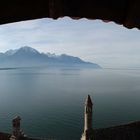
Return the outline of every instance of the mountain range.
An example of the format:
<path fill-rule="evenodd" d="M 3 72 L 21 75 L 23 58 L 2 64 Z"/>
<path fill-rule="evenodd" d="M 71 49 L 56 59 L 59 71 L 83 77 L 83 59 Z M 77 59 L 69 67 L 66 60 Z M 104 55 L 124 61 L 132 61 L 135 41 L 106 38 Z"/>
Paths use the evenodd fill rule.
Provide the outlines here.
<path fill-rule="evenodd" d="M 98 64 L 84 61 L 81 59 L 77 57 L 72 56 L 65 54 L 59 55 L 48 53 L 41 53 L 35 49 L 27 46 L 25 46 L 18 49 L 13 50 L 9 50 L 4 53 L 0 53 L 0 67 L 24 67 L 41 66 L 80 66 L 97 68 L 101 68 Z"/>

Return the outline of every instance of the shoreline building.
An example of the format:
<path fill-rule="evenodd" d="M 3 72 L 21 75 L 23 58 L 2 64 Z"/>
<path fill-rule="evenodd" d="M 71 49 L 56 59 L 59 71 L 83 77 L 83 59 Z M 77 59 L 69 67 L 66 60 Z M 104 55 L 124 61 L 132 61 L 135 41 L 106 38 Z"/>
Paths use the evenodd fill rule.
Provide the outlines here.
<path fill-rule="evenodd" d="M 92 121 L 92 108 L 93 104 L 91 99 L 89 94 L 88 97 L 87 97 L 85 102 L 84 117 L 84 131 L 82 135 L 81 140 L 93 140 L 93 136 Z"/>

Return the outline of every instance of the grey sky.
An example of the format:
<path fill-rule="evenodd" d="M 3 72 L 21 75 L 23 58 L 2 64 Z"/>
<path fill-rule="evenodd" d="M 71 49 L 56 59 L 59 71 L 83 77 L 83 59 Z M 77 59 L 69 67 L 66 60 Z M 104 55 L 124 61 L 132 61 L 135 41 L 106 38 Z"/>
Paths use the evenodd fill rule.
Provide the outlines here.
<path fill-rule="evenodd" d="M 85 60 L 97 63 L 104 67 L 140 67 L 140 31 L 136 29 L 132 29 L 130 30 L 120 25 L 118 25 L 112 22 L 108 23 L 103 22 L 98 20 L 86 20 L 88 19 L 73 20 L 67 17 L 61 18 L 57 20 L 49 19 L 41 19 L 21 22 L 4 25 L 0 25 L 0 52 L 4 52 L 9 49 L 14 49 L 18 48 L 22 46 L 29 46 L 34 48 L 42 52 L 47 52 L 59 54 L 65 53 L 70 55 L 77 56 Z"/>

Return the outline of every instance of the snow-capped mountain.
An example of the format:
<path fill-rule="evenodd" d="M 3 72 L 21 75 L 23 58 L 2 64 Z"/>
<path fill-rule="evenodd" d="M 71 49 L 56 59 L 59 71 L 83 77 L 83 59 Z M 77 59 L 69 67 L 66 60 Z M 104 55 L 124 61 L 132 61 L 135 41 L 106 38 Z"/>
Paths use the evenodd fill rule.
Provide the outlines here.
<path fill-rule="evenodd" d="M 26 67 L 31 66 L 29 67 L 36 66 L 86 66 L 96 68 L 101 68 L 98 64 L 87 62 L 86 62 L 81 59 L 77 57 L 71 56 L 65 54 L 59 55 L 48 53 L 41 53 L 35 49 L 27 46 L 17 49 L 13 50 L 9 50 L 4 53 L 0 53 L 0 67 Z"/>
<path fill-rule="evenodd" d="M 18 50 L 9 50 L 4 53 L 7 55 L 12 55 Z"/>

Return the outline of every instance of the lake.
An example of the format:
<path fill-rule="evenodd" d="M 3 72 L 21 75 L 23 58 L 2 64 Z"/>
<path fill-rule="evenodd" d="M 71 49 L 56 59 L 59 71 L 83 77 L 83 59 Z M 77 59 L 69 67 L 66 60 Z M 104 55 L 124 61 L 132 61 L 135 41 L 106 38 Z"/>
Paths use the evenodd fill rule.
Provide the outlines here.
<path fill-rule="evenodd" d="M 140 70 L 110 69 L 103 69 L 99 70 L 93 69 L 64 68 L 63 68 L 24 68 L 20 69 L 14 69 L 0 70 L 0 131 L 9 132 L 11 133 L 12 129 L 11 123 L 13 116 L 20 115 L 22 119 L 21 126 L 27 136 L 36 137 L 40 137 L 55 138 L 59 140 L 79 140 L 83 131 L 83 124 L 84 102 L 87 95 L 90 94 L 93 101 L 93 128 L 100 128 L 127 123 L 131 121 L 140 120 L 140 113 L 139 109 L 140 105 Z"/>

